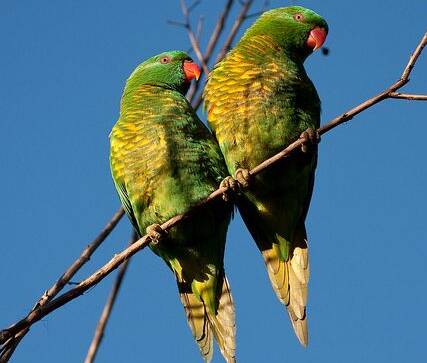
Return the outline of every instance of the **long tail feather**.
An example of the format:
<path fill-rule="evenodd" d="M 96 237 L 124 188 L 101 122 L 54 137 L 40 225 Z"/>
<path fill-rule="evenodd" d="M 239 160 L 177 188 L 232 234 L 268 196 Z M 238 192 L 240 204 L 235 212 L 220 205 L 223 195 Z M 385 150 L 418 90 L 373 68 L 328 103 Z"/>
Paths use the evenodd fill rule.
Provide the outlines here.
<path fill-rule="evenodd" d="M 224 276 L 217 312 L 215 316 L 211 316 L 210 319 L 213 329 L 214 335 L 217 341 L 222 354 L 227 363 L 232 363 L 236 362 L 236 350 L 235 337 L 236 333 L 235 314 L 234 304 L 227 278 Z"/>
<path fill-rule="evenodd" d="M 296 335 L 302 345 L 307 347 L 308 341 L 308 335 L 306 310 L 307 300 L 307 287 L 309 276 L 309 267 L 307 242 L 304 234 L 304 238 L 296 242 L 296 247 L 290 251 L 290 258 L 285 261 L 281 260 L 274 249 L 269 249 L 262 251 L 264 259 L 272 286 L 279 300 L 287 307 L 288 313 Z"/>
<path fill-rule="evenodd" d="M 218 293 L 218 306 L 216 314 L 212 314 L 202 301 L 192 292 L 191 288 L 188 283 L 178 281 L 181 300 L 186 312 L 187 320 L 193 334 L 193 336 L 199 347 L 201 354 L 206 362 L 210 362 L 213 354 L 213 337 L 215 337 L 221 352 L 224 358 L 227 363 L 236 363 L 235 355 L 236 351 L 235 340 L 236 330 L 234 305 L 229 285 L 225 276 L 224 276 L 221 289 Z"/>
<path fill-rule="evenodd" d="M 289 253 L 287 259 L 280 258 L 278 254 L 279 250 L 274 245 L 271 241 L 276 238 L 272 236 L 272 232 L 265 229 L 266 224 L 261 221 L 258 211 L 254 205 L 244 198 L 239 199 L 239 210 L 246 225 L 254 239 L 263 256 L 267 269 L 271 284 L 279 300 L 287 307 L 288 313 L 296 335 L 298 339 L 303 346 L 307 346 L 308 342 L 308 334 L 306 310 L 307 300 L 307 287 L 309 276 L 309 268 L 307 240 L 304 222 L 301 222 L 294 234 L 293 239 L 290 244 Z"/>
<path fill-rule="evenodd" d="M 185 309 L 188 323 L 191 329 L 193 336 L 199 347 L 203 359 L 207 362 L 211 361 L 213 353 L 213 342 L 212 329 L 208 317 L 205 305 L 195 296 L 188 284 L 178 282 L 181 301 Z"/>

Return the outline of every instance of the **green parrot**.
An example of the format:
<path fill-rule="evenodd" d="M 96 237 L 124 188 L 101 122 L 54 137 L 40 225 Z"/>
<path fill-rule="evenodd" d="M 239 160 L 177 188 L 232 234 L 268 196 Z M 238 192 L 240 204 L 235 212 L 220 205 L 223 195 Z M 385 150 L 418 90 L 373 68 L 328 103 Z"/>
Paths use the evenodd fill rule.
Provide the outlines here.
<path fill-rule="evenodd" d="M 287 308 L 295 332 L 302 345 L 306 346 L 308 342 L 306 306 L 309 265 L 305 221 L 312 193 L 317 159 L 317 136 L 314 131 L 320 125 L 320 99 L 313 84 L 307 75 L 303 65 L 304 60 L 324 43 L 328 30 L 326 21 L 314 12 L 298 6 L 273 9 L 263 13 L 247 31 L 238 43 L 214 69 L 209 76 L 204 92 L 205 105 L 209 123 L 224 155 L 229 173 L 242 183 L 247 185 L 250 177 L 248 171 L 275 154 L 300 137 L 305 139 L 304 152 L 289 157 L 250 180 L 248 187 L 236 201 L 241 215 L 263 256 L 272 286 L 279 299 Z"/>
<path fill-rule="evenodd" d="M 216 199 L 165 233 L 157 223 L 162 223 L 174 216 L 185 212 L 213 192 L 228 174 L 224 160 L 216 141 L 205 125 L 201 122 L 184 96 L 192 79 L 200 77 L 200 69 L 185 52 L 171 51 L 153 57 L 138 66 L 127 81 L 121 101 L 120 116 L 110 135 L 111 148 L 110 161 L 112 176 L 122 204 L 132 224 L 139 236 L 148 233 L 151 238 L 150 249 L 163 259 L 175 275 L 182 303 L 185 309 L 188 322 L 203 357 L 208 363 L 212 357 L 214 336 L 226 361 L 235 363 L 235 314 L 232 296 L 224 271 L 223 262 L 227 230 L 233 211 L 233 206 Z"/>

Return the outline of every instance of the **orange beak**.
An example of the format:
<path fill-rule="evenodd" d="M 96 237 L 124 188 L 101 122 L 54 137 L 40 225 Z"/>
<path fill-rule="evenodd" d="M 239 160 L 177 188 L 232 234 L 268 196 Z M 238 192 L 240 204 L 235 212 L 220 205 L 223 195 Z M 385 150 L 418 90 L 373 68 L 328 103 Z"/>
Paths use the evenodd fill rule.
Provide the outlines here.
<path fill-rule="evenodd" d="M 308 38 L 306 43 L 308 47 L 314 51 L 318 49 L 322 46 L 326 39 L 327 34 L 325 28 L 316 27 L 311 30 L 311 31 Z"/>
<path fill-rule="evenodd" d="M 197 64 L 192 62 L 193 61 L 186 60 L 183 64 L 183 69 L 185 76 L 186 81 L 190 81 L 195 78 L 197 81 L 200 77 L 201 73 L 201 71 L 198 65 Z"/>

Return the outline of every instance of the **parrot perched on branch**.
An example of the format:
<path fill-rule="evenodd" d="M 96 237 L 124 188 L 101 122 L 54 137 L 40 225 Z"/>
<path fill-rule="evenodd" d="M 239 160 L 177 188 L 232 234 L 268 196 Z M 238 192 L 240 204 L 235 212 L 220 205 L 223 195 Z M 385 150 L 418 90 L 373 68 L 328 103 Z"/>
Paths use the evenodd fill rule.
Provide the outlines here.
<path fill-rule="evenodd" d="M 226 361 L 235 363 L 235 316 L 233 300 L 224 271 L 223 262 L 227 230 L 232 214 L 232 206 L 216 199 L 165 233 L 159 225 L 174 216 L 185 212 L 213 192 L 228 174 L 223 157 L 217 144 L 212 135 L 199 119 L 184 96 L 192 79 L 200 77 L 200 69 L 185 52 L 170 51 L 151 58 L 137 67 L 127 81 L 121 101 L 120 117 L 110 135 L 111 148 L 110 161 L 113 179 L 124 209 L 139 236 L 148 233 L 152 240 L 149 247 L 163 259 L 175 275 L 181 299 L 185 309 L 189 325 L 205 361 L 211 361 L 214 336 Z"/>
<path fill-rule="evenodd" d="M 204 92 L 205 105 L 209 123 L 224 155 L 229 173 L 248 187 L 236 201 L 241 215 L 263 256 L 273 288 L 279 299 L 287 308 L 295 332 L 300 342 L 306 347 L 308 341 L 306 304 L 309 269 L 307 240 L 305 221 L 312 193 L 317 159 L 317 136 L 314 130 L 320 126 L 320 100 L 315 88 L 305 71 L 303 62 L 313 51 L 321 47 L 327 35 L 328 27 L 324 19 L 311 10 L 296 6 L 275 9 L 263 13 L 247 31 L 238 43 L 214 69 L 210 74 Z M 306 143 L 302 149 L 307 152 L 289 157 L 254 178 L 247 172 L 300 137 L 304 138 Z"/>

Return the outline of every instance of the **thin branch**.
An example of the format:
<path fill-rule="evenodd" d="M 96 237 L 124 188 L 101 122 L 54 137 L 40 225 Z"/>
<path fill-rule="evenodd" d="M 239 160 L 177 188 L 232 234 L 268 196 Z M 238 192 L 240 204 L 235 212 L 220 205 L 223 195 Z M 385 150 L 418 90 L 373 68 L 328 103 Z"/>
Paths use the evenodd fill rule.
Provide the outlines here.
<path fill-rule="evenodd" d="M 203 76 L 203 74 L 200 79 L 199 77 L 199 80 L 192 82 L 190 87 L 188 91 L 186 96 L 187 100 L 191 103 L 193 99 L 199 88 L 199 84 L 201 83 Z M 193 109 L 197 112 L 197 108 L 192 104 Z"/>
<path fill-rule="evenodd" d="M 78 259 L 74 261 L 55 283 L 54 285 L 47 290 L 45 292 L 40 298 L 32 309 L 30 313 L 34 311 L 34 310 L 43 306 L 57 295 L 70 281 L 83 265 L 88 262 L 95 251 L 103 242 L 115 227 L 123 216 L 125 212 L 121 206 L 115 213 L 107 224 L 91 243 L 84 249 Z M 8 361 L 16 347 L 28 331 L 30 329 L 26 329 L 19 332 L 17 336 L 11 338 L 8 342 L 3 344 L 0 356 L 0 363 L 4 363 Z"/>
<path fill-rule="evenodd" d="M 412 94 L 400 93 L 396 92 L 392 92 L 388 94 L 390 98 L 402 99 L 411 100 L 418 100 L 427 101 L 427 95 Z"/>
<path fill-rule="evenodd" d="M 98 283 L 120 265 L 136 253 L 147 246 L 150 242 L 148 236 L 144 236 L 126 249 L 116 255 L 106 264 L 78 285 L 58 297 L 35 309 L 23 319 L 7 329 L 0 331 L 0 344 L 3 344 L 12 336 L 27 328 L 53 311 L 81 295 L 93 286 Z M 409 70 L 408 72 L 404 71 L 400 80 L 395 83 L 379 94 L 371 98 L 345 113 L 337 117 L 318 129 L 319 134 L 323 134 L 343 123 L 350 120 L 356 115 L 366 109 L 387 98 L 390 98 L 389 94 L 400 88 L 408 82 L 411 71 L 419 55 L 424 47 L 427 43 L 427 32 L 420 42 L 405 68 Z M 301 148 L 305 141 L 300 138 L 295 141 L 282 151 L 265 161 L 250 171 L 250 175 L 257 175 L 270 166 L 287 157 L 296 150 Z M 204 200 L 193 207 L 186 213 L 173 217 L 161 225 L 163 229 L 168 230 L 180 222 L 198 211 L 200 207 L 204 206 L 220 196 L 228 189 L 223 187 L 216 190 Z"/>
<path fill-rule="evenodd" d="M 191 27 L 188 27 L 187 30 L 188 36 L 193 49 L 202 67 L 203 71 L 206 75 L 209 74 L 209 69 L 204 59 L 202 52 L 201 53 L 199 42 Z"/>
<path fill-rule="evenodd" d="M 200 16 L 197 23 L 195 35 L 198 42 L 200 45 L 200 41 L 203 30 L 204 17 L 202 16 Z"/>
<path fill-rule="evenodd" d="M 196 35 L 192 30 L 190 20 L 190 8 L 194 10 L 194 6 L 188 8 L 183 0 L 179 0 L 184 18 L 184 22 L 173 21 L 169 20 L 169 24 L 185 28 L 187 31 L 193 50 L 202 66 L 205 75 L 209 74 L 208 63 L 211 55 L 221 33 L 223 29 L 225 21 L 228 16 L 233 0 L 228 0 L 212 33 L 208 43 L 207 50 L 203 56 L 200 47 L 201 20 L 200 18 L 197 26 Z M 192 83 L 187 94 L 187 98 L 190 103 L 198 90 L 203 77 L 202 78 Z"/>
<path fill-rule="evenodd" d="M 242 7 L 240 12 L 234 23 L 228 36 L 223 45 L 223 46 L 218 54 L 216 61 L 216 63 L 222 60 L 228 51 L 230 49 L 236 35 L 241 25 L 246 18 L 247 14 L 251 7 L 253 3 L 253 0 L 246 0 L 246 1 L 242 3 Z"/>
<path fill-rule="evenodd" d="M 257 17 L 264 13 L 264 11 L 262 10 L 260 11 L 246 15 L 244 19 L 245 20 L 246 20 Z"/>
<path fill-rule="evenodd" d="M 409 82 L 409 77 L 412 70 L 419 56 L 427 44 L 427 33 L 425 33 L 420 42 L 411 56 L 402 74 L 400 79 L 389 87 L 384 91 L 362 103 L 354 108 L 338 116 L 323 126 L 318 129 L 320 135 L 325 133 L 340 124 L 348 121 L 361 112 L 370 107 L 387 98 L 391 98 L 395 91 L 399 89 Z"/>
<path fill-rule="evenodd" d="M 253 3 L 253 0 L 246 0 L 248 1 L 241 2 L 242 6 L 238 16 L 233 24 L 229 34 L 226 39 L 221 49 L 218 54 L 216 60 L 216 64 L 223 59 L 230 48 L 244 20 L 246 19 L 248 11 L 249 11 Z M 202 102 L 202 94 L 200 93 L 197 97 L 192 103 L 193 108 L 196 110 L 199 108 Z M 195 94 L 194 91 L 189 99 L 192 100 Z M 195 90 L 197 92 L 197 85 Z"/>
<path fill-rule="evenodd" d="M 188 7 L 188 12 L 191 13 L 201 2 L 201 0 L 197 0 L 193 2 L 193 4 Z"/>
<path fill-rule="evenodd" d="M 60 290 L 68 283 L 83 265 L 89 261 L 92 255 L 95 251 L 102 243 L 108 236 L 118 223 L 124 214 L 124 210 L 121 206 L 115 213 L 107 224 L 94 240 L 85 248 L 79 257 L 65 272 L 51 288 L 45 292 L 35 306 L 36 308 L 41 305 L 50 300 L 57 295 Z"/>
<path fill-rule="evenodd" d="M 12 337 L 5 343 L 4 347 L 0 351 L 1 352 L 0 359 L 0 363 L 4 363 L 8 362 L 15 350 L 18 345 L 22 339 L 29 330 L 29 328 L 27 328 L 18 333 L 16 336 Z"/>
<path fill-rule="evenodd" d="M 228 0 L 224 7 L 222 12 L 217 22 L 209 40 L 208 43 L 204 56 L 204 59 L 206 63 L 208 63 L 212 54 L 213 51 L 224 28 L 224 26 L 229 14 L 234 1 L 232 0 Z"/>
<path fill-rule="evenodd" d="M 186 6 L 185 0 L 180 0 L 181 7 L 184 18 L 185 29 L 187 30 L 187 33 L 192 47 L 198 59 L 201 64 L 203 71 L 208 75 L 209 71 L 207 64 L 205 63 L 203 55 L 200 49 L 200 46 L 199 41 L 195 33 L 193 32 L 190 20 L 190 12 L 191 12 L 190 8 Z"/>
<path fill-rule="evenodd" d="M 84 363 L 93 363 L 104 335 L 105 329 L 109 319 L 113 307 L 115 302 L 130 261 L 128 258 L 120 267 L 117 276 L 110 293 L 99 320 L 97 325 L 93 339 L 89 347 L 87 355 L 85 359 Z M 135 232 L 133 232 L 129 245 L 133 244 L 137 239 Z"/>
<path fill-rule="evenodd" d="M 204 63 L 207 65 L 209 62 L 213 52 L 224 29 L 225 23 L 228 17 L 233 4 L 235 0 L 227 0 L 225 5 L 210 36 L 206 50 L 203 56 Z M 187 94 L 187 99 L 191 102 L 196 94 L 198 90 L 202 80 L 200 78 L 197 82 L 193 82 L 190 89 Z M 196 111 L 200 105 L 200 101 L 196 101 L 199 103 L 197 105 L 193 104 L 193 107 Z M 205 73 L 205 77 L 207 77 L 208 73 Z"/>
<path fill-rule="evenodd" d="M 409 80 L 409 76 L 412 71 L 415 64 L 417 60 L 427 43 L 427 33 L 425 33 L 421 41 L 418 45 L 415 50 L 411 55 L 409 61 L 401 75 L 400 79 L 405 80 Z"/>
<path fill-rule="evenodd" d="M 168 24 L 184 28 L 188 27 L 186 25 L 186 23 L 178 21 L 172 20 L 167 20 L 167 22 Z"/>
<path fill-rule="evenodd" d="M 199 86 L 201 80 L 199 80 L 194 88 L 194 90 L 191 90 L 190 89 L 188 98 L 194 110 L 197 111 L 200 106 L 202 102 L 202 93 L 198 94 L 197 98 L 193 101 L 191 103 L 191 101 L 194 97 L 199 87 L 198 84 Z M 191 93 L 190 95 L 190 91 L 192 91 Z"/>

